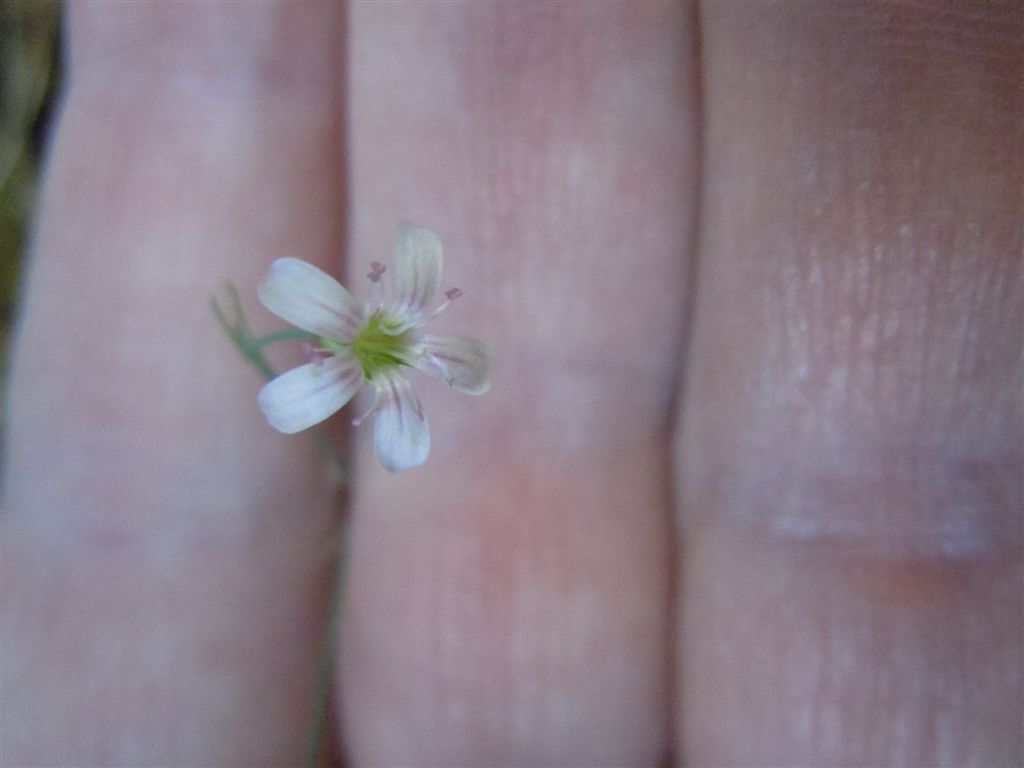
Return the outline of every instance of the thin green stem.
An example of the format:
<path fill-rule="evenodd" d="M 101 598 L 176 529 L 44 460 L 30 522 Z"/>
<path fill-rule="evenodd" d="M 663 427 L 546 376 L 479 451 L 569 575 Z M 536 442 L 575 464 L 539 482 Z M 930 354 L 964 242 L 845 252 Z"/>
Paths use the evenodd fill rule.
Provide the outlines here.
<path fill-rule="evenodd" d="M 277 374 L 264 355 L 262 348 L 270 344 L 281 341 L 315 339 L 317 335 L 298 329 L 288 329 L 266 335 L 258 338 L 254 336 L 247 322 L 238 292 L 234 285 L 229 282 L 224 285 L 232 315 L 230 319 L 215 297 L 211 298 L 210 303 L 215 316 L 222 328 L 245 358 L 268 380 L 275 378 Z M 313 427 L 309 433 L 318 450 L 327 462 L 336 470 L 343 485 L 347 485 L 348 477 L 346 465 L 335 445 L 319 427 Z"/>
<path fill-rule="evenodd" d="M 320 338 L 315 334 L 298 329 L 288 329 L 273 333 L 256 339 L 252 339 L 249 343 L 252 347 L 258 348 L 281 341 L 292 340 L 314 340 Z"/>
<path fill-rule="evenodd" d="M 311 720 L 303 763 L 306 768 L 316 768 L 323 748 L 324 735 L 327 729 L 331 685 L 333 676 L 337 624 L 340 611 L 346 547 L 345 519 L 340 522 L 339 551 L 333 567 L 328 621 L 317 670 L 316 688 L 311 713 Z M 237 289 L 229 282 L 225 285 L 232 317 L 228 316 L 215 297 L 211 299 L 211 307 L 219 324 L 241 353 L 266 379 L 274 379 L 277 374 L 262 352 L 263 347 L 280 341 L 314 339 L 316 335 L 296 329 L 289 329 L 259 337 L 254 336 L 245 317 Z M 342 485 L 347 487 L 348 479 L 347 467 L 336 446 L 318 426 L 310 430 L 310 436 L 323 457 L 337 472 Z"/>
<path fill-rule="evenodd" d="M 339 620 L 347 550 L 346 519 L 340 521 L 340 543 L 337 556 L 334 562 L 331 583 L 330 606 L 325 635 L 317 670 L 316 690 L 311 711 L 310 724 L 303 763 L 304 768 L 314 768 L 318 765 L 328 724 L 330 694 L 334 675 L 334 662 L 337 644 L 337 628 Z"/>

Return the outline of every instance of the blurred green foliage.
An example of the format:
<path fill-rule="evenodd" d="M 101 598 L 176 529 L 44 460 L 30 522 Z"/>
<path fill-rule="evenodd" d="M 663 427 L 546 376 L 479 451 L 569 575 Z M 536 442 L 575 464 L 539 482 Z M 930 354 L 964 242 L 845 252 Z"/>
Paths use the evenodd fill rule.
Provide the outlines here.
<path fill-rule="evenodd" d="M 54 0 L 0 0 L 0 377 L 7 358 L 7 342 L 14 317 L 18 277 L 35 204 L 42 150 L 54 101 L 58 77 L 60 4 Z"/>

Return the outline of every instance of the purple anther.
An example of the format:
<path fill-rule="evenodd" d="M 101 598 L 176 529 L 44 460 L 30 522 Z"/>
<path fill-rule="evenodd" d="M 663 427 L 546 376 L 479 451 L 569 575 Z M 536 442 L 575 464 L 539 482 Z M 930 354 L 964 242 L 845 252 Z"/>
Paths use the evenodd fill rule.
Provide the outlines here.
<path fill-rule="evenodd" d="M 381 277 L 381 273 L 377 272 L 369 272 L 366 276 L 371 282 L 376 283 L 380 281 Z"/>
<path fill-rule="evenodd" d="M 303 354 L 309 363 L 314 363 L 322 367 L 326 358 L 326 356 L 319 351 L 309 342 L 302 342 L 301 349 Z"/>
<path fill-rule="evenodd" d="M 458 288 L 452 288 L 444 292 L 446 297 L 450 300 L 455 300 L 462 296 L 463 292 Z"/>
<path fill-rule="evenodd" d="M 377 261 L 373 261 L 371 264 L 372 271 L 378 275 L 383 275 L 386 271 L 386 267 Z"/>

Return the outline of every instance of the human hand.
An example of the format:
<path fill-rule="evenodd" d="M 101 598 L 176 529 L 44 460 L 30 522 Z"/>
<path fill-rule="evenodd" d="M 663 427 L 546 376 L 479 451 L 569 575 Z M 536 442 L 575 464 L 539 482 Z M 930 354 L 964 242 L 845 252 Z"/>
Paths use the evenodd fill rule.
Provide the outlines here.
<path fill-rule="evenodd" d="M 676 3 L 444 4 L 116 4 L 69 3 L 70 83 L 54 140 L 10 388 L 3 490 L 4 762 L 10 765 L 282 765 L 298 761 L 306 734 L 339 512 L 352 516 L 336 692 L 338 749 L 359 765 L 644 765 L 674 757 L 695 764 L 1012 764 L 1021 762 L 1021 308 L 1021 12 L 1011 6 Z M 358 281 L 370 261 L 390 253 L 393 222 L 403 216 L 441 232 L 447 273 L 466 295 L 441 323 L 491 340 L 497 352 L 490 393 L 473 399 L 424 385 L 434 444 L 426 466 L 393 477 L 378 469 L 364 430 L 353 430 L 353 492 L 343 508 L 328 471 L 305 440 L 273 433 L 255 406 L 259 379 L 241 363 L 210 317 L 205 298 L 227 277 L 249 297 L 272 258 L 290 253 Z"/>

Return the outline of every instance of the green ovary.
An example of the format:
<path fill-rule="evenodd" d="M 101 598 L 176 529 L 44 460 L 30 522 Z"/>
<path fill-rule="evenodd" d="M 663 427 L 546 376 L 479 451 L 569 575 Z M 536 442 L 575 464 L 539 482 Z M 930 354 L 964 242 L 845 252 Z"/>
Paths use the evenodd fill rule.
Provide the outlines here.
<path fill-rule="evenodd" d="M 404 358 L 410 344 L 410 334 L 389 335 L 383 331 L 386 321 L 380 312 L 375 312 L 358 335 L 350 343 L 343 343 L 330 339 L 322 339 L 324 346 L 336 352 L 345 347 L 350 348 L 360 365 L 367 380 L 373 380 L 375 375 L 388 368 L 407 364 Z"/>

